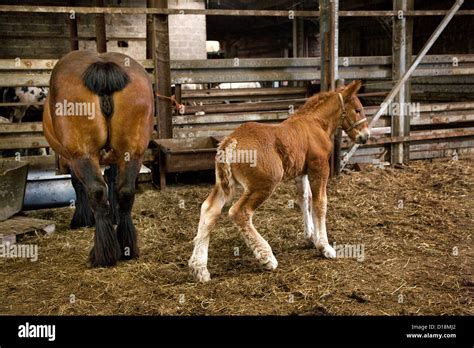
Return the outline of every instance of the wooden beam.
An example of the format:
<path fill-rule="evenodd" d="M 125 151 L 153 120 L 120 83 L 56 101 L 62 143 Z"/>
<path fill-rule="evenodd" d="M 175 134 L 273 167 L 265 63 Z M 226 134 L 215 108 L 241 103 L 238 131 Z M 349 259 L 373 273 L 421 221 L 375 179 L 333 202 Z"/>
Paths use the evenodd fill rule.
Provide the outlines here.
<path fill-rule="evenodd" d="M 408 0 L 393 0 L 394 11 L 400 12 L 400 15 L 394 18 L 393 23 L 392 48 L 392 81 L 399 81 L 406 71 L 407 65 L 412 62 L 408 57 L 407 26 L 405 13 L 408 9 Z M 398 94 L 393 100 L 393 103 L 399 106 L 396 110 L 398 110 L 398 114 L 391 114 L 392 126 L 392 137 L 405 136 L 410 135 L 405 133 L 406 128 L 405 123 L 409 122 L 409 115 L 405 115 L 405 109 L 404 105 L 409 102 L 409 93 L 407 87 L 407 83 L 402 85 Z M 409 154 L 409 144 L 401 143 L 393 143 L 391 147 L 391 164 L 400 164 L 404 163 L 404 159 L 409 159 L 408 155 L 404 155 L 407 151 Z"/>
<path fill-rule="evenodd" d="M 104 13 L 100 13 L 95 15 L 95 26 L 96 40 L 97 52 L 102 53 L 107 52 L 106 26 L 105 23 L 105 15 Z M 104 5 L 104 0 L 95 0 L 95 3 L 97 7 L 103 7 Z"/>
<path fill-rule="evenodd" d="M 155 89 L 158 96 L 155 103 L 158 120 L 158 135 L 160 139 L 169 138 L 173 138 L 172 129 L 172 124 L 171 101 L 165 98 L 171 97 L 171 82 L 170 59 L 169 40 L 168 15 L 156 14 L 153 17 L 154 36 L 153 49 L 155 68 Z M 155 0 L 155 6 L 158 8 L 167 9 L 167 0 Z"/>
<path fill-rule="evenodd" d="M 338 20 L 339 0 L 320 0 L 320 11 L 321 15 L 320 20 L 321 52 L 321 91 L 334 91 L 336 88 L 336 80 L 338 80 L 338 67 L 339 63 L 338 54 Z M 335 163 L 336 159 L 340 161 L 339 154 L 340 156 L 340 138 L 337 138 L 338 144 L 333 150 L 330 160 L 330 172 L 332 177 L 338 175 L 338 169 Z M 335 144 L 336 140 L 334 136 L 333 143 Z"/>
<path fill-rule="evenodd" d="M 77 24 L 76 13 L 73 12 L 69 14 L 68 26 L 69 30 L 70 50 L 72 51 L 77 50 L 79 49 L 78 34 Z M 69 2 L 68 2 L 70 6 L 74 6 L 75 4 L 75 0 L 69 0 Z"/>
<path fill-rule="evenodd" d="M 153 16 L 148 14 L 146 17 L 146 59 L 153 59 L 153 41 L 154 29 Z M 147 0 L 146 5 L 148 10 L 149 9 L 154 7 L 154 0 Z"/>
<path fill-rule="evenodd" d="M 91 7 L 51 6 L 19 5 L 0 5 L 0 12 L 17 12 L 56 13 L 69 13 L 73 10 L 75 13 L 92 14 L 102 13 L 107 14 L 174 14 L 218 16 L 249 16 L 278 17 L 288 17 L 290 12 L 296 17 L 302 17 L 313 18 L 321 16 L 319 11 L 278 10 L 254 10 L 222 9 L 175 9 L 132 7 L 108 7 L 104 8 L 98 7 Z M 393 17 L 399 15 L 395 12 L 390 10 L 362 10 L 358 11 L 339 11 L 339 17 Z M 406 12 L 406 16 L 444 16 L 450 11 L 444 10 L 415 10 Z M 474 10 L 461 10 L 456 13 L 457 16 L 464 15 L 474 15 Z"/>

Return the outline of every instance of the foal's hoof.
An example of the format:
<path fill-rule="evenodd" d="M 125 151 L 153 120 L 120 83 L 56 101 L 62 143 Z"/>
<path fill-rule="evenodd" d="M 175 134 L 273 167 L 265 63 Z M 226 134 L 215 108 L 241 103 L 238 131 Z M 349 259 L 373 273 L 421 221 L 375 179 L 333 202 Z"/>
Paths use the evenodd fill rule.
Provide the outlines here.
<path fill-rule="evenodd" d="M 333 259 L 336 258 L 336 253 L 333 247 L 329 245 L 325 245 L 322 250 L 322 254 L 323 254 L 325 258 Z"/>
<path fill-rule="evenodd" d="M 261 260 L 261 263 L 265 269 L 271 271 L 275 270 L 278 266 L 278 262 L 274 255 L 272 253 L 271 256 L 268 258 L 264 260 Z"/>
<path fill-rule="evenodd" d="M 202 267 L 195 267 L 197 268 L 191 267 L 191 273 L 196 281 L 203 283 L 209 282 L 211 278 L 210 279 L 210 274 L 206 267 L 204 266 L 200 266 Z"/>

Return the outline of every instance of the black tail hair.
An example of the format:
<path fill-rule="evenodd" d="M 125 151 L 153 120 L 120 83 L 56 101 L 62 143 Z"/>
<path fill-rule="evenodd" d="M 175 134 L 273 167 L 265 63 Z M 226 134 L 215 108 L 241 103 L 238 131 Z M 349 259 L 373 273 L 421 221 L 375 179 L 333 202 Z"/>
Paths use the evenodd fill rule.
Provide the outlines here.
<path fill-rule="evenodd" d="M 113 62 L 100 62 L 100 61 L 92 64 L 86 69 L 82 76 L 82 79 L 85 86 L 100 97 L 100 105 L 102 113 L 108 118 L 113 114 L 113 104 L 112 95 L 114 92 L 122 90 L 129 83 L 129 76 L 119 65 Z"/>

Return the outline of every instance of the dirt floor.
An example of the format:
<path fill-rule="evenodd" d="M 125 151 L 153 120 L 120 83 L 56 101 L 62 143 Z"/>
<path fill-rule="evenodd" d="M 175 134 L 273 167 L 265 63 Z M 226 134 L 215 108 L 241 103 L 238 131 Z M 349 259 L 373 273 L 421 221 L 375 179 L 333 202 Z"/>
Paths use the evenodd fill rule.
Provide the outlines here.
<path fill-rule="evenodd" d="M 170 186 L 166 193 L 148 189 L 137 196 L 133 214 L 140 236 L 141 256 L 138 260 L 123 262 L 110 269 L 90 269 L 86 263 L 93 236 L 93 229 L 69 230 L 68 225 L 73 212 L 70 208 L 53 209 L 27 213 L 32 216 L 57 220 L 57 229 L 55 234 L 26 237 L 19 243 L 34 243 L 39 245 L 39 258 L 37 262 L 21 259 L 1 259 L 0 314 L 67 315 L 89 314 L 192 315 L 258 315 L 265 314 L 288 315 L 432 315 L 473 314 L 473 269 L 474 161 L 464 160 L 444 162 L 415 162 L 402 169 L 375 169 L 343 175 L 329 184 L 328 231 L 331 244 L 364 246 L 364 261 L 349 257 L 327 260 L 318 255 L 315 249 L 304 240 L 302 216 L 297 206 L 290 208 L 296 190 L 292 183 L 283 184 L 259 210 L 254 219 L 255 226 L 269 242 L 279 262 L 276 272 L 262 271 L 225 212 L 211 238 L 209 271 L 213 280 L 207 284 L 193 283 L 187 265 L 199 217 L 199 208 L 210 189 L 210 184 Z"/>

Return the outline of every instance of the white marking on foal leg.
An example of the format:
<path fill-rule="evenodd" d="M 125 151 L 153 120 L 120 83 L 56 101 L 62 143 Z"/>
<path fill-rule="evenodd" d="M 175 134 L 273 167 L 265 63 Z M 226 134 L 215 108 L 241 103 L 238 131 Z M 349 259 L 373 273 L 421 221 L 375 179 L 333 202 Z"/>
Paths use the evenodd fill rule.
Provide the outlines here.
<path fill-rule="evenodd" d="M 310 185 L 309 180 L 307 174 L 296 178 L 296 183 L 298 191 L 298 199 L 301 210 L 303 214 L 304 222 L 304 227 L 305 237 L 311 240 L 314 232 L 314 224 L 312 214 L 312 194 Z"/>
<path fill-rule="evenodd" d="M 196 280 L 202 282 L 206 282 L 210 280 L 210 274 L 207 268 L 208 254 L 208 250 L 210 238 L 210 233 L 218 218 L 225 203 L 225 199 L 223 194 L 219 188 L 214 188 L 214 190 L 202 205 L 200 218 L 198 232 L 194 240 L 194 249 L 191 257 L 188 263 L 192 273 Z"/>
<path fill-rule="evenodd" d="M 271 247 L 267 241 L 258 233 L 250 219 L 247 225 L 244 229 L 243 235 L 246 245 L 252 250 L 255 257 L 264 268 L 268 270 L 274 270 L 278 267 L 278 262 L 273 253 Z"/>
<path fill-rule="evenodd" d="M 327 199 L 325 194 L 321 199 L 319 209 L 319 214 L 315 213 L 313 215 L 315 222 L 315 232 L 313 235 L 313 242 L 317 249 L 321 251 L 323 255 L 327 258 L 336 258 L 336 253 L 333 247 L 329 245 L 328 240 L 326 226 Z"/>
<path fill-rule="evenodd" d="M 253 209 L 250 207 L 245 205 L 249 196 L 244 194 L 229 210 L 229 214 L 231 218 L 240 228 L 246 245 L 252 250 L 254 255 L 261 265 L 262 264 L 266 270 L 275 270 L 278 265 L 277 261 L 268 242 L 260 235 L 253 225 L 252 221 Z M 263 198 L 254 208 L 255 210 L 264 200 Z"/>

